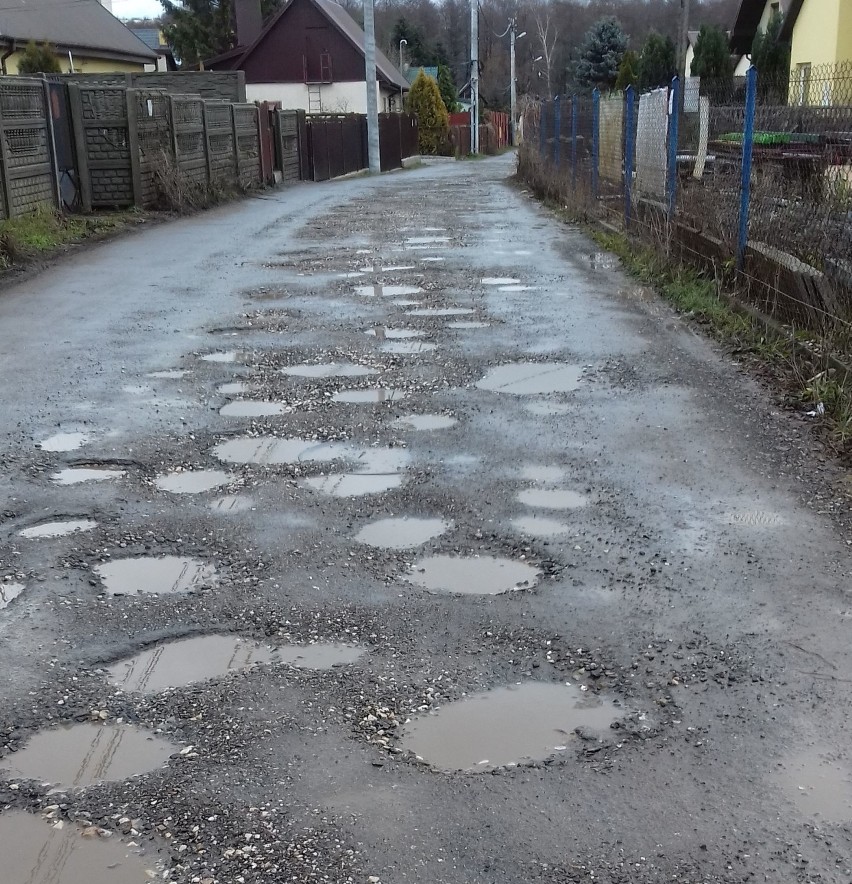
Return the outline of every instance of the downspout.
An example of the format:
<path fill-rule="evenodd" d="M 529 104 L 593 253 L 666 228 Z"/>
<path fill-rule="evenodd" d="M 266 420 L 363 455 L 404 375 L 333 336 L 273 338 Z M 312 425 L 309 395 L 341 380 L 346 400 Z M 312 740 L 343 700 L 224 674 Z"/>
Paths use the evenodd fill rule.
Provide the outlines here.
<path fill-rule="evenodd" d="M 12 37 L 9 42 L 9 49 L 0 56 L 0 69 L 3 75 L 7 75 L 7 68 L 6 64 L 7 60 L 16 50 L 16 40 Z"/>

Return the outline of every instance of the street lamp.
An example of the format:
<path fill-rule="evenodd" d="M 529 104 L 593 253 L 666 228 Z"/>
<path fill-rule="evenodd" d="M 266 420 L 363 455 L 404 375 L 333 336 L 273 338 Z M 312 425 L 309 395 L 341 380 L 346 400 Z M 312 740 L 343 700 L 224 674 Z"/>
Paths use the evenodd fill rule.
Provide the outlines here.
<path fill-rule="evenodd" d="M 402 38 L 399 42 L 399 63 L 400 71 L 403 72 L 403 46 L 407 46 L 408 42 L 406 38 Z"/>
<path fill-rule="evenodd" d="M 400 71 L 404 76 L 403 67 L 403 45 L 407 46 L 408 42 L 404 37 L 399 42 L 399 65 Z M 400 85 L 400 112 L 404 111 L 405 107 L 403 89 Z"/>
<path fill-rule="evenodd" d="M 517 102 L 516 85 L 515 42 L 526 35 L 525 31 L 518 34 L 515 33 L 516 21 L 512 18 L 503 34 L 497 36 L 501 38 L 508 32 L 510 36 L 510 123 L 511 143 L 514 147 L 516 143 L 516 106 Z"/>

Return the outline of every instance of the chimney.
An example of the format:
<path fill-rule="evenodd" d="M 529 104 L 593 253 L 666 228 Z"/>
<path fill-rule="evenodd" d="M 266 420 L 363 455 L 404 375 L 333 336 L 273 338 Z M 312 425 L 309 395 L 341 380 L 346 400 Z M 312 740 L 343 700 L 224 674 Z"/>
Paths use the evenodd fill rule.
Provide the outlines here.
<path fill-rule="evenodd" d="M 247 47 L 254 43 L 261 32 L 263 24 L 260 0 L 235 0 L 235 17 L 237 44 L 243 47 Z"/>

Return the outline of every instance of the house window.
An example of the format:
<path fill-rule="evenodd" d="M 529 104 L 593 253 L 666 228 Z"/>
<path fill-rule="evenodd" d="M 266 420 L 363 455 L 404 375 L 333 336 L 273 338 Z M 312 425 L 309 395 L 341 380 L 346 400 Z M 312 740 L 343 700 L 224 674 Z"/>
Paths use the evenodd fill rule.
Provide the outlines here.
<path fill-rule="evenodd" d="M 795 80 L 797 104 L 801 106 L 809 103 L 810 99 L 811 63 L 798 63 L 796 66 L 796 75 Z"/>

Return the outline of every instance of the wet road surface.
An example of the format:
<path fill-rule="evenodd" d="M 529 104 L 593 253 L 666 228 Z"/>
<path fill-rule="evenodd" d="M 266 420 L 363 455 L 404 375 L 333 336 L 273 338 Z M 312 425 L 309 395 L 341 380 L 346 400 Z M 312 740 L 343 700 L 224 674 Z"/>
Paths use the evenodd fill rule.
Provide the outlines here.
<path fill-rule="evenodd" d="M 84 251 L 0 294 L 0 366 L 5 376 L 0 567 L 0 854 L 14 847 L 27 882 L 137 881 L 141 870 L 179 882 L 601 882 L 848 882 L 852 876 L 852 759 L 849 752 L 851 543 L 841 500 L 842 475 L 814 452 L 808 430 L 716 349 L 625 276 L 578 231 L 553 219 L 510 182 L 511 156 L 274 192 Z"/>

